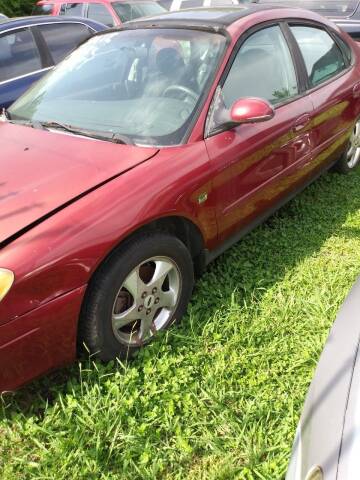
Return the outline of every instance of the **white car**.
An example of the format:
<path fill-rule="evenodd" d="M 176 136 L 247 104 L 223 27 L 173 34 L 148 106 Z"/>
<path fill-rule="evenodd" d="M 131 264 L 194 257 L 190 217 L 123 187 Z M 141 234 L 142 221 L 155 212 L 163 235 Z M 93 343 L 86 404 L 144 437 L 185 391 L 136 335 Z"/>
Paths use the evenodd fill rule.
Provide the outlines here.
<path fill-rule="evenodd" d="M 158 3 L 168 10 L 171 11 L 183 10 L 184 9 L 202 7 L 208 7 L 229 6 L 238 5 L 246 3 L 252 3 L 252 0 L 159 0 Z"/>

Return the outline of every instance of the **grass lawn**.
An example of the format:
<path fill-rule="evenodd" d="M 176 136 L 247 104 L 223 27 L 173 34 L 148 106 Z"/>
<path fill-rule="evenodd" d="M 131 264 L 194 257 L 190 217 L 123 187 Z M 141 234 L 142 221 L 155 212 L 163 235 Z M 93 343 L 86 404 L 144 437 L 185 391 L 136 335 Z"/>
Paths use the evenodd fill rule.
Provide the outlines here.
<path fill-rule="evenodd" d="M 330 327 L 341 304 L 360 271 L 360 170 L 348 176 L 326 174 L 264 224 L 213 263 L 197 284 L 188 314 L 182 323 L 146 349 L 129 365 L 114 364 L 105 366 L 89 360 L 40 380 L 0 402 L 0 476 L 1 480 L 44 479 L 114 479 L 185 479 L 194 480 L 259 479 L 282 479 L 286 471 L 294 433 L 307 389 Z"/>

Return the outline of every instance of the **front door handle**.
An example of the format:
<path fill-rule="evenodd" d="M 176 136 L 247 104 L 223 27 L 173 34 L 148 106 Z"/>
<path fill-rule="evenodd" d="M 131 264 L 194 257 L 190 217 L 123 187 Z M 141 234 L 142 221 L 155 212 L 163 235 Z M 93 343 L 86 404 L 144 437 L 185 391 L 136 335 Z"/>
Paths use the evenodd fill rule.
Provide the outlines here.
<path fill-rule="evenodd" d="M 294 132 L 297 133 L 305 129 L 306 127 L 310 122 L 311 118 L 309 114 L 305 114 L 301 116 L 295 121 L 293 128 Z"/>

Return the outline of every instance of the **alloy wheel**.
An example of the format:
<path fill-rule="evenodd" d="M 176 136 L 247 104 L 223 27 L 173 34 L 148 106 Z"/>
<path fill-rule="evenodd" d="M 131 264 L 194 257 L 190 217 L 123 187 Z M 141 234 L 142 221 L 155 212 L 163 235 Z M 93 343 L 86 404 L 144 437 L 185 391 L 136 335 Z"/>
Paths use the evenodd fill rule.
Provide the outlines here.
<path fill-rule="evenodd" d="M 154 334 L 168 326 L 177 307 L 182 288 L 179 268 L 173 260 L 167 257 L 153 257 L 144 261 L 131 271 L 125 279 L 115 299 L 112 312 L 112 328 L 117 339 L 122 343 L 131 346 L 138 346 L 148 342 Z"/>

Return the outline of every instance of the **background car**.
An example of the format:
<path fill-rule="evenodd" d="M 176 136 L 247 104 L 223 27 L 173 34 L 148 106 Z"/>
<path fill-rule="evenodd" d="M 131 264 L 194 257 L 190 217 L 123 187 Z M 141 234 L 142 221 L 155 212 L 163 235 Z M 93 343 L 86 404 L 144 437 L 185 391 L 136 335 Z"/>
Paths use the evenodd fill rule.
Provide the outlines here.
<path fill-rule="evenodd" d="M 8 17 L 1 13 L 0 14 L 0 21 L 6 20 Z"/>
<path fill-rule="evenodd" d="M 75 2 L 67 2 L 63 0 L 40 0 L 33 9 L 33 15 L 45 15 L 78 16 L 83 17 L 100 22 L 111 27 L 142 17 L 160 14 L 166 11 L 162 6 L 154 1 L 148 0 L 133 0 L 129 1 L 123 0 L 79 0 Z"/>
<path fill-rule="evenodd" d="M 10 19 L 0 23 L 0 108 L 7 108 L 34 82 L 40 78 L 62 60 L 65 56 L 82 42 L 97 32 L 105 30 L 106 26 L 97 22 L 85 19 L 69 18 L 28 17 L 17 19 Z"/>
<path fill-rule="evenodd" d="M 168 10 L 173 11 L 191 8 L 204 7 L 213 7 L 226 6 L 239 5 L 247 3 L 251 3 L 251 0 L 158 0 L 158 3 Z"/>
<path fill-rule="evenodd" d="M 103 360 L 130 357 L 183 317 L 192 293 L 195 274 L 200 274 L 206 265 L 329 168 L 348 174 L 360 164 L 360 52 L 355 42 L 327 20 L 312 12 L 252 5 L 245 8 L 198 9 L 174 12 L 129 23 L 125 28 L 100 33 L 84 43 L 15 102 L 0 121 L 1 166 L 0 203 L 0 390 L 13 389 L 34 377 L 75 359 L 77 345 L 86 345 L 91 353 Z"/>
<path fill-rule="evenodd" d="M 357 0 L 303 0 L 300 7 L 311 10 L 331 19 L 341 28 L 345 31 L 357 41 L 360 41 L 360 2 Z M 286 6 L 300 6 L 298 0 L 252 0 L 256 3 L 268 4 Z"/>
<path fill-rule="evenodd" d="M 342 307 L 332 328 L 318 364 L 313 380 L 309 389 L 297 431 L 290 463 L 286 480 L 352 480 L 360 478 L 359 452 L 360 448 L 360 360 L 359 349 L 360 327 L 360 276 Z"/>

